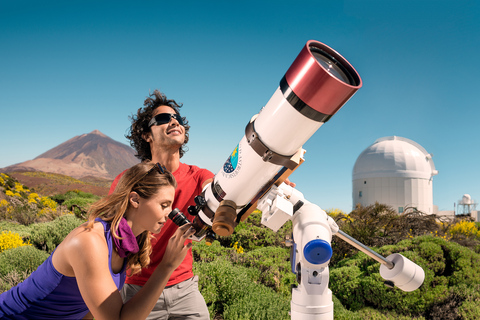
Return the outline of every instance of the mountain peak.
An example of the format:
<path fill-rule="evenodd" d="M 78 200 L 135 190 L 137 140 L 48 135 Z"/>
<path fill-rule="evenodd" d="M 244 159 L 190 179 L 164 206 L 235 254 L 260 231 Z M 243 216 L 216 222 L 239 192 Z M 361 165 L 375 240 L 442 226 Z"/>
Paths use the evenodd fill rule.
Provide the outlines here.
<path fill-rule="evenodd" d="M 4 168 L 2 168 L 2 172 L 23 171 L 38 171 L 58 173 L 70 176 L 78 179 L 85 176 L 93 176 L 108 179 L 113 179 L 122 171 L 140 162 L 135 156 L 135 150 L 131 147 L 114 140 L 97 130 L 94 130 L 88 134 L 84 134 L 74 137 L 59 145 L 45 152 L 34 159 Z"/>
<path fill-rule="evenodd" d="M 91 132 L 89 133 L 92 134 L 98 135 L 104 137 L 109 137 L 107 136 L 98 130 L 96 129 Z"/>

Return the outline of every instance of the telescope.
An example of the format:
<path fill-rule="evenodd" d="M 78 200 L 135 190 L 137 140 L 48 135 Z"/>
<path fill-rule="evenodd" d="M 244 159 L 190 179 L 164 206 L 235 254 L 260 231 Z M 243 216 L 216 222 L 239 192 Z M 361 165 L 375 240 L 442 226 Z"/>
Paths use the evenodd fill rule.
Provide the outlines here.
<path fill-rule="evenodd" d="M 321 42 L 312 40 L 307 42 L 285 74 L 268 102 L 246 125 L 245 133 L 214 178 L 195 199 L 195 206 L 188 207 L 188 212 L 195 217 L 192 224 L 196 231 L 191 239 L 199 241 L 205 238 L 210 242 L 214 235 L 227 236 L 232 234 L 236 226 L 243 221 L 257 208 L 262 211 L 262 224 L 276 232 L 289 220 L 293 222 L 292 270 L 297 276 L 298 286 L 292 290 L 291 319 L 333 319 L 333 305 L 331 292 L 328 288 L 329 275 L 328 264 L 332 255 L 331 241 L 332 235 L 336 235 L 381 263 L 380 273 L 385 280 L 405 291 L 416 290 L 424 281 L 424 270 L 398 253 L 384 258 L 341 231 L 333 220 L 321 208 L 305 199 L 301 193 L 283 182 L 304 162 L 305 150 L 301 147 L 325 123 L 362 87 L 362 81 L 358 73 L 348 61 L 336 51 Z M 184 214 L 175 209 L 169 217 L 178 224 L 187 222 Z"/>
<path fill-rule="evenodd" d="M 258 114 L 254 116 L 246 126 L 245 133 L 240 142 L 236 145 L 220 171 L 216 174 L 212 183 L 203 190 L 201 204 L 197 206 L 197 212 L 192 211 L 203 224 L 210 226 L 214 233 L 223 236 L 231 235 L 236 225 L 247 218 L 256 208 L 256 202 L 273 184 L 283 181 L 303 162 L 303 144 L 326 122 L 339 110 L 362 85 L 361 78 L 352 66 L 338 53 L 326 45 L 316 41 L 308 41 L 300 53 L 285 74 L 274 94 Z M 208 228 L 202 230 L 206 233 Z"/>

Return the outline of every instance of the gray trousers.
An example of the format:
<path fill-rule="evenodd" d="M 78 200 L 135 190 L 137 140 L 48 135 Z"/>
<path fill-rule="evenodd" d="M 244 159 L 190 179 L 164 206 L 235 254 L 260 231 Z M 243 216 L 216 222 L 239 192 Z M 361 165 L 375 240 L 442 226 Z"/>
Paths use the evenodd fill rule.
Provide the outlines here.
<path fill-rule="evenodd" d="M 152 311 L 147 318 L 147 320 L 210 320 L 209 312 L 204 299 L 198 289 L 198 277 L 195 276 L 178 284 L 165 288 Z M 125 284 L 122 289 L 121 293 L 124 303 L 133 297 L 142 287 L 137 285 Z"/>

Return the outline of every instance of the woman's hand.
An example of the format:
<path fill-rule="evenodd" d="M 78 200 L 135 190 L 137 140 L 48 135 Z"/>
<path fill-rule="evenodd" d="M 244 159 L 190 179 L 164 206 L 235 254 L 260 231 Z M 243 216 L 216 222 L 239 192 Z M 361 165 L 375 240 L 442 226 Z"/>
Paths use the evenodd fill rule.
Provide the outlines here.
<path fill-rule="evenodd" d="M 162 260 L 141 290 L 134 295 L 124 306 L 122 310 L 122 315 L 127 319 L 145 319 L 154 307 L 158 299 L 165 287 L 171 275 L 184 259 L 188 251 L 192 246 L 191 242 L 185 245 L 186 239 L 196 232 L 189 223 L 177 229 L 177 230 L 169 240 Z"/>
<path fill-rule="evenodd" d="M 191 242 L 185 244 L 185 242 L 189 237 L 195 233 L 195 229 L 193 228 L 191 224 L 186 224 L 178 228 L 174 235 L 170 238 L 168 243 L 166 249 L 165 253 L 161 262 L 162 268 L 168 268 L 173 270 L 177 268 L 181 263 L 184 259 L 188 251 L 192 246 Z"/>

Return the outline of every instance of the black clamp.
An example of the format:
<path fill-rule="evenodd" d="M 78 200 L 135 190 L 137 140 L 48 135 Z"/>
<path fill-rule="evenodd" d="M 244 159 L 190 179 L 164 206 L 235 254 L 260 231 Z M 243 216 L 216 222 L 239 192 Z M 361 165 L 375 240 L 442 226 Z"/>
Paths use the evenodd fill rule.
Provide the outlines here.
<path fill-rule="evenodd" d="M 257 133 L 254 128 L 254 121 L 250 121 L 247 125 L 245 129 L 245 133 L 246 139 L 248 143 L 253 149 L 262 159 L 263 161 L 282 166 L 287 168 L 293 171 L 299 164 L 292 160 L 293 155 L 289 156 L 285 156 L 277 153 L 269 149 L 260 139 Z"/>

